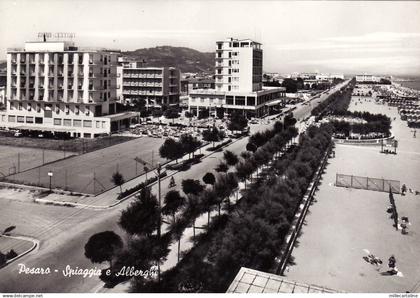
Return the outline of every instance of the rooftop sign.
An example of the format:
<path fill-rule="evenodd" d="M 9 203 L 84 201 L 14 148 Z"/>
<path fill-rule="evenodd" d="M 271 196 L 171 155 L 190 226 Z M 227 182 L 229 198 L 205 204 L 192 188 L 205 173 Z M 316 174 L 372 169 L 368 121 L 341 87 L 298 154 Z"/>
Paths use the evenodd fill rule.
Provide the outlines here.
<path fill-rule="evenodd" d="M 38 38 L 43 38 L 45 42 L 47 38 L 62 39 L 70 39 L 75 38 L 75 33 L 67 32 L 39 32 L 38 34 Z"/>

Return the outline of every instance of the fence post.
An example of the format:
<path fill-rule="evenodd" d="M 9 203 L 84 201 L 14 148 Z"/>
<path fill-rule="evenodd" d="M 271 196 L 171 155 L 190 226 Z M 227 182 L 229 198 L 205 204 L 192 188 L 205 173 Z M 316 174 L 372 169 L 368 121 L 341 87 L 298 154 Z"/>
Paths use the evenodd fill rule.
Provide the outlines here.
<path fill-rule="evenodd" d="M 42 149 L 42 165 L 46 164 L 45 163 L 45 149 Z"/>
<path fill-rule="evenodd" d="M 351 187 L 353 187 L 353 175 L 351 175 Z"/>
<path fill-rule="evenodd" d="M 67 190 L 68 188 L 68 171 L 69 170 L 65 169 L 65 188 L 63 189 Z"/>
<path fill-rule="evenodd" d="M 369 177 L 366 177 L 367 181 L 366 189 L 369 190 Z"/>
<path fill-rule="evenodd" d="M 94 170 L 93 175 L 93 192 L 95 196 L 96 193 L 96 173 Z"/>
<path fill-rule="evenodd" d="M 21 172 L 20 171 L 20 153 L 18 153 L 18 164 L 17 162 L 18 166 L 17 173 Z"/>

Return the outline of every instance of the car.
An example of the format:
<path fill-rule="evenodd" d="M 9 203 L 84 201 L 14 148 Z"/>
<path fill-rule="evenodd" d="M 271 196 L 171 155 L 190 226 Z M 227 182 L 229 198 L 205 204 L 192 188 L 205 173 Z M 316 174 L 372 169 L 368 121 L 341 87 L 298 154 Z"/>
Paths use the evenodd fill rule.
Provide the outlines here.
<path fill-rule="evenodd" d="M 44 134 L 38 134 L 37 137 L 40 138 L 44 138 Z"/>
<path fill-rule="evenodd" d="M 14 137 L 21 137 L 24 135 L 20 132 L 18 131 L 14 133 Z"/>

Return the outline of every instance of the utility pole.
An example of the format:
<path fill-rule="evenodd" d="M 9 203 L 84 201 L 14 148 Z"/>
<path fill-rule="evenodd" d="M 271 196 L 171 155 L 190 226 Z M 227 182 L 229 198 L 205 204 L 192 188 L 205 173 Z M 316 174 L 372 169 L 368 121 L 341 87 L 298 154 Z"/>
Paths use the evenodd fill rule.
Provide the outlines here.
<path fill-rule="evenodd" d="M 158 176 L 158 191 L 159 215 L 158 226 L 159 224 L 158 231 L 158 237 L 159 245 L 161 245 L 161 225 L 162 221 L 161 204 L 161 176 L 160 178 L 161 170 L 161 166 L 159 162 L 157 165 L 157 169 L 156 169 Z M 158 264 L 158 281 L 160 284 L 160 259 L 159 257 Z"/>

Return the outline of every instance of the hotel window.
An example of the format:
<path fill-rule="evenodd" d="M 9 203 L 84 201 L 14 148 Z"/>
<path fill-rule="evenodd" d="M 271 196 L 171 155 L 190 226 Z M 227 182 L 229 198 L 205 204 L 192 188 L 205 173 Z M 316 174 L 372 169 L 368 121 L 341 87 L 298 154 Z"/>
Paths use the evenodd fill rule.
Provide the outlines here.
<path fill-rule="evenodd" d="M 20 123 L 24 123 L 25 119 L 24 120 L 24 116 L 17 116 L 17 122 Z"/>
<path fill-rule="evenodd" d="M 84 120 L 83 123 L 83 127 L 88 127 L 88 128 L 92 127 L 92 121 L 90 120 Z"/>
<path fill-rule="evenodd" d="M 32 117 L 27 116 L 26 119 L 26 123 L 34 123 L 34 118 Z"/>
<path fill-rule="evenodd" d="M 2 115 L 2 122 L 5 122 L 6 120 L 6 115 Z"/>
<path fill-rule="evenodd" d="M 231 96 L 226 96 L 226 104 L 231 105 L 233 105 L 233 97 Z"/>
<path fill-rule="evenodd" d="M 63 119 L 63 125 L 66 126 L 71 126 L 71 119 Z"/>
<path fill-rule="evenodd" d="M 100 128 L 100 121 L 95 121 L 96 128 Z"/>
<path fill-rule="evenodd" d="M 16 121 L 16 117 L 14 116 L 9 115 L 8 118 L 8 122 L 15 122 Z"/>
<path fill-rule="evenodd" d="M 73 120 L 73 126 L 76 127 L 81 127 L 82 123 L 82 121 L 80 120 Z"/>
<path fill-rule="evenodd" d="M 255 97 L 247 97 L 247 105 L 250 106 L 254 106 L 255 104 Z"/>
<path fill-rule="evenodd" d="M 102 121 L 102 128 L 105 128 L 106 124 L 106 122 L 104 121 Z"/>
<path fill-rule="evenodd" d="M 43 122 L 43 118 L 41 117 L 35 117 L 35 123 L 38 124 L 42 124 Z"/>
<path fill-rule="evenodd" d="M 54 118 L 54 125 L 61 125 L 61 119 L 59 118 Z"/>

